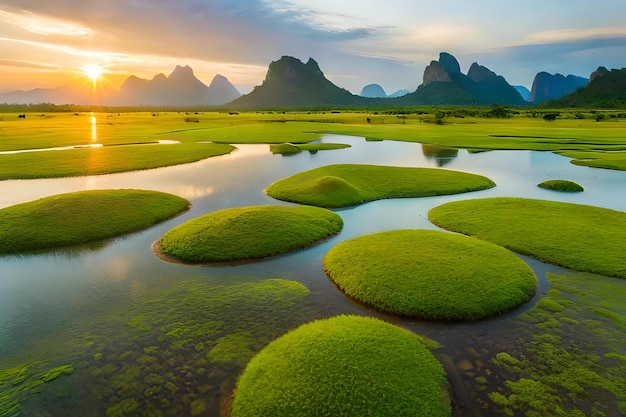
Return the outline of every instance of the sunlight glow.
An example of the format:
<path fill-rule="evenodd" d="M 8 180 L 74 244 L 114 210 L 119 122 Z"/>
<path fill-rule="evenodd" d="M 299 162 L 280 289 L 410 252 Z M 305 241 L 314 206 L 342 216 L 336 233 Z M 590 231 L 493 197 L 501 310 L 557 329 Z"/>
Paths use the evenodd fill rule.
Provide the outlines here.
<path fill-rule="evenodd" d="M 81 68 L 84 72 L 87 77 L 93 81 L 96 81 L 102 76 L 103 72 L 102 68 L 98 65 L 96 64 L 92 64 Z"/>

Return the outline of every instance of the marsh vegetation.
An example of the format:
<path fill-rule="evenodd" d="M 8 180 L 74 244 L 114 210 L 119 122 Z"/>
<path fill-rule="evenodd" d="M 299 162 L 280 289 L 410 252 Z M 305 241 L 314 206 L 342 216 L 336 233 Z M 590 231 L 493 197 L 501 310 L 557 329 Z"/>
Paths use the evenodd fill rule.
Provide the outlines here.
<path fill-rule="evenodd" d="M 374 316 L 429 348 L 421 359 L 436 357 L 436 380 L 442 382 L 439 363 L 444 365 L 450 386 L 448 398 L 440 383 L 428 398 L 446 406 L 441 414 L 535 416 L 624 415 L 624 329 L 624 280 L 559 269 L 552 262 L 620 277 L 622 241 L 616 231 L 626 206 L 623 158 L 625 121 L 610 112 L 598 123 L 589 111 L 561 112 L 554 122 L 545 123 L 539 110 L 512 112 L 510 119 L 480 118 L 480 108 L 441 108 L 441 123 L 436 123 L 434 108 L 405 112 L 325 112 L 203 113 L 194 114 L 195 123 L 185 123 L 185 113 L 161 112 L 159 118 L 147 113 L 53 113 L 18 119 L 9 114 L 0 115 L 0 167 L 9 179 L 19 172 L 37 176 L 74 175 L 69 178 L 0 181 L 0 209 L 50 196 L 91 189 L 152 189 L 185 198 L 180 214 L 110 241 L 105 245 L 72 246 L 0 257 L 0 416 L 56 415 L 137 416 L 182 415 L 213 417 L 229 415 L 236 379 L 274 341 L 305 324 L 342 315 Z M 340 232 L 281 255 L 219 268 L 166 263 L 152 254 L 149 246 L 171 230 L 220 211 L 270 206 L 294 208 L 263 193 L 268 185 L 304 172 L 336 165 L 441 170 L 444 165 L 457 173 L 488 178 L 499 185 L 469 194 L 449 194 L 418 198 L 383 198 L 376 190 L 377 200 L 330 212 L 334 231 L 340 218 Z M 525 252 L 549 264 L 499 249 L 490 256 L 481 250 L 492 230 L 469 231 L 463 251 L 475 256 L 461 263 L 487 271 L 501 260 L 507 273 L 532 267 L 538 280 L 537 294 L 530 302 L 493 303 L 500 306 L 476 322 L 444 323 L 382 312 L 343 294 L 324 273 L 325 255 L 342 252 L 343 244 L 379 233 L 408 230 L 422 237 L 409 249 L 386 238 L 372 242 L 377 248 L 369 260 L 407 250 L 406 257 L 386 266 L 385 276 L 407 269 L 406 258 L 422 262 L 446 259 L 428 270 L 447 278 L 458 260 L 447 258 L 451 241 L 440 251 L 423 229 L 436 229 L 426 214 L 450 207 L 450 216 L 483 228 L 486 222 L 508 234 L 496 243 L 543 252 Z M 243 221 L 218 228 L 225 237 L 263 247 L 291 232 L 307 216 L 299 215 L 264 232 L 258 225 L 271 216 L 263 210 L 243 233 Z M 128 199 L 88 209 L 95 230 L 100 220 L 110 223 L 112 213 L 153 213 Z M 567 178 L 586 186 L 584 193 L 557 193 L 536 186 L 547 178 Z M 327 152 L 299 152 L 287 158 L 272 154 L 268 145 L 288 144 L 300 148 L 339 144 L 351 145 Z M 358 364 L 340 376 L 330 373 L 322 388 L 342 396 L 347 392 L 335 381 L 369 371 Z M 101 166 L 130 172 L 96 176 L 87 168 L 99 164 L 71 162 L 86 155 L 107 157 Z M 616 161 L 611 170 L 574 166 L 562 154 L 601 162 Z M 530 200 L 508 211 L 491 205 L 492 197 Z M 337 334 L 372 340 L 364 326 L 349 331 L 337 325 Z M 442 282 L 445 295 L 462 293 L 474 288 Z M 395 379 L 386 395 L 404 393 L 403 376 Z M 381 399 L 362 387 L 368 406 L 378 407 Z M 336 364 L 344 357 L 334 350 L 318 360 Z M 485 294 L 501 283 L 475 281 Z M 69 146 L 65 151 L 7 152 Z M 395 361 L 369 361 L 393 371 Z M 145 171 L 147 159 L 167 167 Z M 367 186 L 350 179 L 351 188 L 372 192 Z M 201 149 L 219 150 L 223 155 L 208 158 Z M 172 158 L 178 148 L 185 156 L 177 162 Z M 43 230 L 45 221 L 37 220 L 30 226 Z M 389 406 L 411 403 L 400 400 L 384 403 Z M 355 347 L 348 343 L 342 352 L 354 353 Z M 398 288 L 409 294 L 404 281 Z M 333 334 L 334 325 L 322 329 Z"/>

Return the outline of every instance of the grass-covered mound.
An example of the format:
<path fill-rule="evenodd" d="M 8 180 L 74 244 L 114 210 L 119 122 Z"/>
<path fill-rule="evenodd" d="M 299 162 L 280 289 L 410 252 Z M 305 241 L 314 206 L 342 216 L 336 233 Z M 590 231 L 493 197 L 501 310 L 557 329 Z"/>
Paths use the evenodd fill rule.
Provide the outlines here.
<path fill-rule="evenodd" d="M 271 184 L 266 190 L 268 195 L 281 200 L 323 207 L 334 208 L 355 205 L 375 200 L 390 198 L 406 198 L 453 194 L 487 189 L 495 186 L 494 182 L 483 176 L 449 170 L 352 164 L 335 164 L 321 167 L 299 173 Z"/>
<path fill-rule="evenodd" d="M 328 252 L 323 261 L 324 268 L 328 276 L 347 294 L 381 311 L 406 316 L 447 321 L 476 320 L 508 311 L 529 301 L 535 293 L 536 277 L 529 266 L 506 249 L 480 240 L 443 232 L 427 230 L 395 230 L 361 236 L 339 243 Z"/>
<path fill-rule="evenodd" d="M 343 222 L 340 216 L 332 211 L 316 207 L 304 206 L 291 207 L 275 206 L 254 206 L 225 209 L 210 213 L 189 221 L 167 232 L 155 245 L 155 249 L 167 257 L 190 263 L 206 263 L 230 261 L 273 256 L 309 246 L 320 240 L 337 233 L 343 228 Z"/>
<path fill-rule="evenodd" d="M 378 319 L 353 316 L 339 316 L 305 324 L 269 344 L 250 361 L 238 382 L 231 417 L 265 417 L 372 416 L 422 416 L 435 417 L 452 415 L 443 386 L 446 380 L 443 369 L 418 336 L 406 330 Z"/>
<path fill-rule="evenodd" d="M 584 187 L 577 183 L 573 181 L 567 180 L 548 180 L 538 184 L 539 187 L 557 191 L 570 192 L 580 192 L 584 191 Z"/>
<path fill-rule="evenodd" d="M 146 228 L 174 216 L 187 209 L 190 204 L 186 199 L 158 191 L 130 190 L 101 190 L 83 191 L 53 196 L 26 203 L 11 206 L 0 210 L 0 254 L 5 254 L 59 247 L 91 242 L 116 236 Z"/>
<path fill-rule="evenodd" d="M 352 146 L 347 144 L 333 143 L 322 143 L 302 144 L 298 144 L 285 143 L 281 144 L 276 144 L 270 145 L 270 151 L 274 154 L 290 155 L 299 153 L 303 151 L 308 151 L 314 153 L 321 150 L 329 150 L 342 149 L 351 147 Z"/>
<path fill-rule="evenodd" d="M 525 254 L 545 261 L 583 272 L 592 272 L 608 276 L 626 278 L 626 258 L 623 253 L 626 246 L 626 213 L 592 206 L 542 200 L 504 197 L 469 200 L 448 203 L 432 209 L 429 213 L 429 219 L 438 226 L 498 244 L 519 253 Z"/>

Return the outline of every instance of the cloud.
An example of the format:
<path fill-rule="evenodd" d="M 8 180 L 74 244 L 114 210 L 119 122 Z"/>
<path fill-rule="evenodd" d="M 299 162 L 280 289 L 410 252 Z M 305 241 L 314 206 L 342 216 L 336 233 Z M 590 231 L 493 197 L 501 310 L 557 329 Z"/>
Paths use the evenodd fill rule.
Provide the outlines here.
<path fill-rule="evenodd" d="M 626 27 L 602 27 L 598 28 L 589 28 L 585 29 L 581 28 L 564 29 L 538 32 L 532 34 L 527 37 L 528 44 L 562 43 L 581 41 L 589 41 L 593 40 L 622 38 L 626 37 Z"/>
<path fill-rule="evenodd" d="M 0 10 L 0 21 L 15 26 L 32 33 L 42 35 L 60 35 L 67 36 L 88 37 L 94 34 L 93 30 L 83 25 L 68 21 L 48 17 L 25 11 L 15 12 Z"/>

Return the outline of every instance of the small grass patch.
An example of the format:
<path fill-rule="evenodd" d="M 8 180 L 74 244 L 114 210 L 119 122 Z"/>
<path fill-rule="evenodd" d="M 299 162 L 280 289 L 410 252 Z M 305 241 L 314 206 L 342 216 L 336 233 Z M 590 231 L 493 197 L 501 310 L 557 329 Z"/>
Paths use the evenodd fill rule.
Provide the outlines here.
<path fill-rule="evenodd" d="M 347 294 L 382 311 L 406 316 L 449 321 L 476 320 L 506 312 L 529 301 L 535 293 L 536 279 L 532 269 L 508 250 L 480 240 L 443 232 L 426 230 L 396 230 L 362 236 L 339 243 L 328 252 L 323 261 L 323 266 L 328 276 Z"/>
<path fill-rule="evenodd" d="M 577 204 L 531 199 L 501 197 L 497 198 L 468 200 L 448 203 L 432 209 L 429 213 L 429 219 L 438 226 L 498 244 L 516 252 L 579 271 L 592 272 L 615 277 L 626 278 L 626 258 L 623 251 L 626 246 L 626 213 L 598 207 Z"/>
<path fill-rule="evenodd" d="M 440 417 L 452 415 L 444 387 L 446 381 L 443 369 L 418 336 L 406 330 L 378 319 L 353 316 L 339 316 L 305 324 L 272 342 L 251 360 L 238 382 L 231 415 L 235 417 L 249 417 L 386 416 L 419 416 Z"/>
<path fill-rule="evenodd" d="M 177 196 L 160 192 L 139 190 L 93 190 L 58 195 L 8 207 L 0 210 L 0 254 L 7 254 L 60 247 L 91 242 L 113 237 L 146 228 L 176 215 L 189 208 L 190 202 Z"/>
<path fill-rule="evenodd" d="M 573 181 L 567 180 L 548 180 L 538 184 L 539 187 L 557 191 L 570 192 L 580 192 L 584 191 L 584 187 L 577 183 Z"/>
<path fill-rule="evenodd" d="M 355 205 L 375 200 L 391 198 L 407 198 L 454 194 L 487 189 L 495 186 L 494 182 L 485 177 L 473 174 L 441 169 L 399 167 L 351 164 L 335 164 L 321 167 L 299 173 L 271 184 L 266 190 L 268 195 L 281 200 L 329 208 L 335 208 Z"/>
<path fill-rule="evenodd" d="M 284 143 L 282 144 L 276 144 L 270 145 L 270 151 L 274 154 L 290 155 L 299 153 L 303 151 L 308 151 L 312 153 L 322 150 L 332 150 L 349 148 L 352 146 L 347 144 L 331 143 L 322 143 L 302 144 L 298 144 Z"/>
<path fill-rule="evenodd" d="M 269 257 L 304 248 L 338 232 L 343 228 L 343 222 L 340 216 L 332 211 L 316 207 L 304 206 L 293 207 L 275 206 L 254 206 L 220 210 L 189 221 L 167 232 L 154 247 L 163 254 L 183 262 L 196 263 L 209 263 Z"/>

